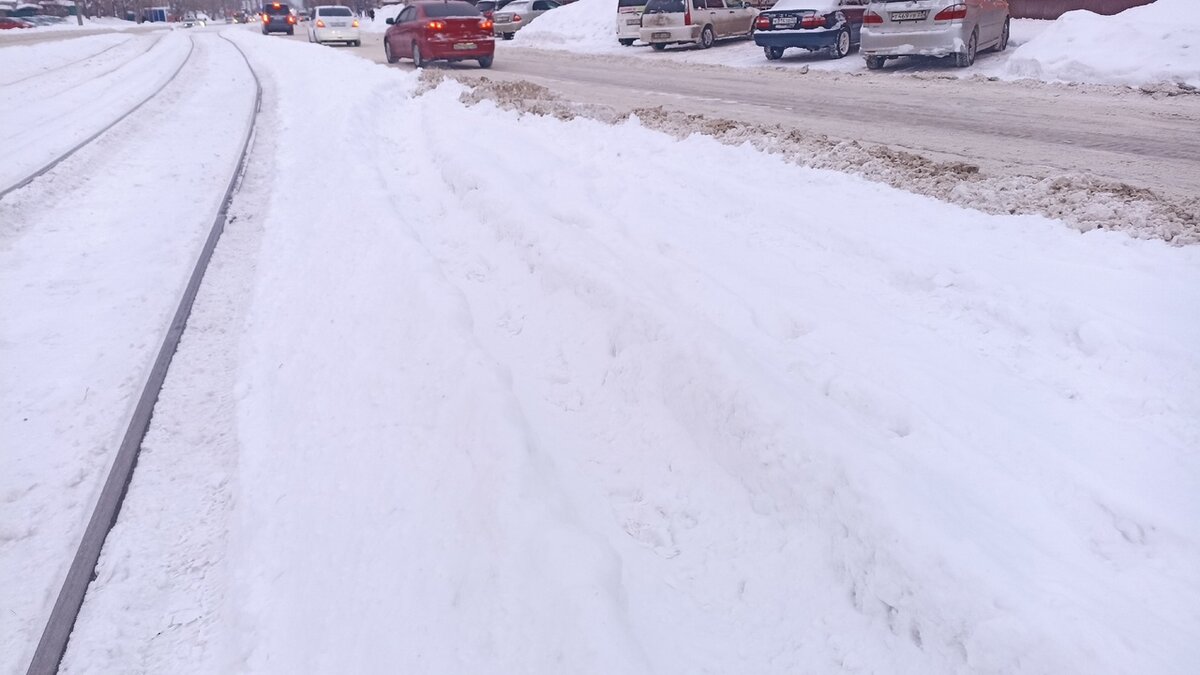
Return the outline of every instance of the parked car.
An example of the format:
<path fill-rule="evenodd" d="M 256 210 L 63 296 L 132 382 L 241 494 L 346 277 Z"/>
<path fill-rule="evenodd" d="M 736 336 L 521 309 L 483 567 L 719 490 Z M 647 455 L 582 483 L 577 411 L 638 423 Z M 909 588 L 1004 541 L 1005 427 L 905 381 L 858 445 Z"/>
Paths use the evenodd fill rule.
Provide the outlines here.
<path fill-rule="evenodd" d="M 296 18 L 291 12 L 290 7 L 285 3 L 274 2 L 264 6 L 261 16 L 262 26 L 262 33 L 265 35 L 276 32 L 283 32 L 293 36 Z"/>
<path fill-rule="evenodd" d="M 436 60 L 452 61 L 476 60 L 482 68 L 489 68 L 493 64 L 495 45 L 492 20 L 485 18 L 475 6 L 460 0 L 424 0 L 408 6 L 395 18 L 386 19 L 389 26 L 384 37 L 385 55 L 388 63 L 395 63 L 401 58 L 412 58 L 417 68 Z"/>
<path fill-rule="evenodd" d="M 742 0 L 647 0 L 639 33 L 640 39 L 660 51 L 672 44 L 696 44 L 706 49 L 712 46 L 717 39 L 744 37 L 752 34 L 758 10 Z"/>
<path fill-rule="evenodd" d="M 881 69 L 888 59 L 904 56 L 919 55 L 940 57 L 953 56 L 957 67 L 967 67 L 973 64 L 978 50 L 994 49 L 1001 52 L 1008 47 L 1010 18 L 1007 0 L 870 0 L 863 22 L 861 49 L 869 69 Z"/>
<path fill-rule="evenodd" d="M 645 8 L 646 0 L 618 0 L 617 17 L 617 35 L 619 43 L 624 46 L 631 46 L 640 37 L 641 23 L 641 17 Z"/>
<path fill-rule="evenodd" d="M 15 17 L 0 17 L 0 30 L 33 28 L 35 24 Z"/>
<path fill-rule="evenodd" d="M 516 32 L 544 13 L 560 6 L 555 0 L 514 0 L 504 6 L 503 10 L 496 11 L 493 16 L 495 27 L 495 34 L 501 36 L 506 40 L 513 39 Z"/>
<path fill-rule="evenodd" d="M 489 19 L 494 19 L 494 13 L 508 4 L 513 0 L 480 0 L 480 2 L 476 3 L 476 7 L 480 10 L 483 16 Z"/>
<path fill-rule="evenodd" d="M 779 60 L 787 48 L 800 48 L 812 51 L 827 49 L 831 58 L 838 59 L 845 57 L 851 49 L 859 44 L 863 17 L 867 0 L 780 0 L 772 9 L 763 11 L 756 19 L 754 39 L 757 45 L 763 47 L 767 60 Z"/>
<path fill-rule="evenodd" d="M 360 31 L 360 23 L 350 8 L 345 6 L 317 6 L 312 9 L 308 29 L 309 41 L 319 44 L 337 42 L 355 46 L 361 46 Z"/>

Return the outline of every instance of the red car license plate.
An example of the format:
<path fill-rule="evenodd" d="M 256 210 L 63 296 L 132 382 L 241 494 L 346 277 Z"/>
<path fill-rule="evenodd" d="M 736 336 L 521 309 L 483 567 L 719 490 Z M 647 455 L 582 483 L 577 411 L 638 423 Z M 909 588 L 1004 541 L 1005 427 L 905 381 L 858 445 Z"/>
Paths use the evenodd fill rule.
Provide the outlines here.
<path fill-rule="evenodd" d="M 461 43 L 457 43 L 453 45 L 453 48 L 457 50 L 471 50 L 476 49 L 477 45 L 473 42 L 463 42 Z"/>

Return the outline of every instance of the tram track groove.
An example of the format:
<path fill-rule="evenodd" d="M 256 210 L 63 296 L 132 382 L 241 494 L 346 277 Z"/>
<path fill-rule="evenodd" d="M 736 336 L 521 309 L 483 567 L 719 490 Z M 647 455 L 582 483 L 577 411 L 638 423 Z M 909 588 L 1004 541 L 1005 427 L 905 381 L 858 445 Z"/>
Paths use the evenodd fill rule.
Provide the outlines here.
<path fill-rule="evenodd" d="M 84 601 L 106 539 L 116 522 L 135 470 L 140 449 L 151 422 L 153 412 L 217 243 L 223 233 L 230 206 L 244 176 L 262 105 L 262 83 L 244 51 L 233 41 L 222 35 L 240 54 L 254 80 L 256 92 L 237 163 L 231 175 L 208 233 L 137 401 L 112 465 L 28 668 L 27 675 L 50 675 L 57 673 Z"/>

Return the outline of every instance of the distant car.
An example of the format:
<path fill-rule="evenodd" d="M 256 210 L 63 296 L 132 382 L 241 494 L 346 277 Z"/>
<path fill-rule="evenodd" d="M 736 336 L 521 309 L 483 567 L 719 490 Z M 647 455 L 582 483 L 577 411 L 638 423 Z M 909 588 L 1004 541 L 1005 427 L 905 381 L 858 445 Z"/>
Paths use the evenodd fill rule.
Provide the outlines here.
<path fill-rule="evenodd" d="M 35 24 L 15 17 L 0 17 L 0 30 L 33 28 Z"/>
<path fill-rule="evenodd" d="M 389 64 L 395 63 L 401 58 L 411 58 L 418 69 L 435 60 L 451 61 L 476 60 L 481 68 L 490 68 L 494 60 L 495 42 L 493 35 L 493 21 L 484 17 L 475 6 L 460 0 L 426 0 L 406 6 L 395 19 L 389 18 L 385 22 L 390 25 L 384 36 L 385 57 Z"/>
<path fill-rule="evenodd" d="M 555 0 L 514 0 L 504 6 L 503 10 L 496 11 L 493 16 L 495 27 L 495 34 L 507 40 L 513 39 L 516 32 L 544 13 L 560 6 Z"/>
<path fill-rule="evenodd" d="M 359 22 L 350 8 L 345 6 L 317 6 L 312 9 L 312 14 L 308 29 L 309 41 L 319 44 L 334 42 L 339 42 L 355 46 L 361 46 Z"/>
<path fill-rule="evenodd" d="M 263 35 L 278 32 L 284 32 L 289 35 L 293 35 L 296 22 L 296 17 L 292 14 L 289 5 L 282 3 L 274 2 L 264 6 L 261 14 L 262 30 Z"/>
<path fill-rule="evenodd" d="M 646 0 L 618 0 L 616 30 L 619 43 L 624 46 L 631 46 L 640 37 L 641 23 L 641 17 L 645 8 Z"/>
<path fill-rule="evenodd" d="M 639 34 L 640 39 L 660 51 L 672 44 L 695 44 L 705 49 L 711 47 L 717 39 L 748 37 L 752 34 L 758 10 L 742 0 L 647 0 Z"/>
<path fill-rule="evenodd" d="M 869 69 L 876 70 L 882 68 L 888 59 L 916 55 L 941 57 L 952 56 L 958 68 L 973 65 L 978 51 L 987 49 L 1006 50 L 1009 41 L 1010 17 L 1007 0 L 870 0 L 863 22 L 861 49 Z"/>
<path fill-rule="evenodd" d="M 494 12 L 500 10 L 513 0 L 480 0 L 475 6 L 479 9 L 483 16 L 489 19 L 494 19 Z"/>
<path fill-rule="evenodd" d="M 863 18 L 867 0 L 781 0 L 770 9 L 759 14 L 755 23 L 754 43 L 763 47 L 767 60 L 776 60 L 781 58 L 787 48 L 800 48 L 812 51 L 827 49 L 831 58 L 838 59 L 845 57 L 853 47 L 859 45 Z"/>

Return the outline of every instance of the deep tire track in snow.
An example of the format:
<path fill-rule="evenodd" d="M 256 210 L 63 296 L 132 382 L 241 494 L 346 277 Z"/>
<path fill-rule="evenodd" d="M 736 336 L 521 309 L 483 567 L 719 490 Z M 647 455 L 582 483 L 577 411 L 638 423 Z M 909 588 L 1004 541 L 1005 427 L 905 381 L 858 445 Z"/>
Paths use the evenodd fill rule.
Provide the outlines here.
<path fill-rule="evenodd" d="M 237 164 L 230 178 L 210 230 L 139 398 L 106 481 L 28 669 L 28 675 L 49 675 L 57 673 L 105 541 L 116 520 L 133 475 L 141 445 L 149 426 L 153 411 L 212 254 L 223 231 L 229 207 L 244 173 L 262 102 L 262 86 L 257 74 L 241 49 L 233 41 L 220 37 L 237 49 L 255 81 L 255 101 L 248 121 Z"/>
<path fill-rule="evenodd" d="M 105 126 L 23 179 L 0 191 L 0 200 L 9 194 L 28 185 L 92 142 L 123 121 L 161 93 L 165 88 L 171 84 L 186 65 L 194 52 L 194 41 L 189 38 L 189 50 L 187 55 L 181 62 L 168 79 L 134 106 Z M 125 62 L 115 68 L 102 74 L 106 74 L 126 66 L 138 57 Z M 159 38 L 150 49 L 157 45 L 163 38 Z"/>

